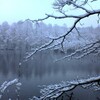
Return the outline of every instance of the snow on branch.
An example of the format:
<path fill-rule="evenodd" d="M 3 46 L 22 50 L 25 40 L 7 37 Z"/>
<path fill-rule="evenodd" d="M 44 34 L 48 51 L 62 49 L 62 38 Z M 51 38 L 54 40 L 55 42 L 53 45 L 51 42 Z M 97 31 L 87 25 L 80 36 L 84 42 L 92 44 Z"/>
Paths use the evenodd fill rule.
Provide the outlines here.
<path fill-rule="evenodd" d="M 51 85 L 44 87 L 46 88 L 41 89 L 40 93 L 43 95 L 39 97 L 41 98 L 36 97 L 32 97 L 34 98 L 30 100 L 36 99 L 34 100 L 43 100 L 52 99 L 56 99 L 60 96 L 65 92 L 72 91 L 73 90 L 78 86 L 82 86 L 84 88 L 93 88 L 95 90 L 99 90 L 100 88 L 100 76 L 94 76 L 96 77 L 86 78 L 88 79 L 83 79 L 71 81 L 63 82 L 59 84 Z"/>
<path fill-rule="evenodd" d="M 96 0 L 55 0 L 54 4 L 53 2 L 54 9 L 57 9 L 58 11 L 63 9 L 66 5 L 69 6 L 71 5 L 75 8 L 79 8 L 86 11 L 87 12 L 89 11 L 87 9 L 82 6 L 84 6 L 90 2 L 91 3 L 95 1 L 98 1 Z"/>
<path fill-rule="evenodd" d="M 61 14 L 63 14 L 62 16 L 58 16 L 54 15 L 46 14 L 46 17 L 44 18 L 39 19 L 35 20 L 27 19 L 24 21 L 28 21 L 26 20 L 33 22 L 33 23 L 46 20 L 50 18 L 58 19 L 59 20 L 71 18 L 76 20 L 74 22 L 72 25 L 64 34 L 57 37 L 51 38 L 51 40 L 47 43 L 38 48 L 36 48 L 36 50 L 31 53 L 29 53 L 29 55 L 25 58 L 27 59 L 31 57 L 37 52 L 45 49 L 50 48 L 50 47 L 53 43 L 54 45 L 52 46 L 57 45 L 56 42 L 56 41 L 60 41 L 60 44 L 62 48 L 63 51 L 64 49 L 63 50 L 65 40 L 68 35 L 68 34 L 72 33 L 73 30 L 76 29 L 78 23 L 80 23 L 80 21 L 90 16 L 95 15 L 99 15 L 100 13 L 100 9 L 96 10 L 89 10 L 83 7 L 83 5 L 87 4 L 87 2 L 93 2 L 96 0 L 82 0 L 82 2 L 81 4 L 81 5 L 76 4 L 79 2 L 81 2 L 81 1 L 79 0 L 56 0 L 55 3 L 56 1 L 56 5 L 60 6 L 64 7 L 63 6 L 67 5 L 71 5 L 71 4 L 75 7 L 85 11 L 85 13 L 80 15 L 76 14 L 78 15 L 74 15 L 72 12 L 72 15 L 67 14 L 61 10 L 60 11 Z M 84 56 L 91 53 L 99 48 L 97 47 L 93 48 L 87 50 L 91 50 L 86 53 L 84 53 Z M 73 55 L 75 54 L 70 54 Z"/>
<path fill-rule="evenodd" d="M 11 86 L 15 84 L 17 87 L 17 88 L 22 84 L 18 82 L 20 81 L 17 79 L 15 79 L 7 82 L 6 80 L 0 87 L 0 99 L 1 99 L 6 89 Z"/>
<path fill-rule="evenodd" d="M 74 58 L 79 59 L 83 57 L 92 53 L 96 53 L 95 52 L 99 53 L 100 51 L 100 40 L 93 42 L 85 45 L 85 46 L 80 49 L 78 49 L 74 52 L 70 54 L 56 60 L 55 61 L 55 62 L 68 58 L 69 59 Z M 82 53 L 80 55 L 77 53 Z"/>

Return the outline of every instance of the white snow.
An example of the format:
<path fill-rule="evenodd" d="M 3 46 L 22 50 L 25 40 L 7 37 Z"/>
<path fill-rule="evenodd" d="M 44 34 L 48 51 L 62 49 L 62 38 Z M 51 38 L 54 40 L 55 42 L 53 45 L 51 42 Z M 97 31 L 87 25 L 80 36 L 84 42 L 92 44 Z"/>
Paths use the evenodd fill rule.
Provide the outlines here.
<path fill-rule="evenodd" d="M 60 95 L 61 95 L 63 91 L 69 91 L 73 89 L 77 86 L 81 85 L 83 88 L 88 88 L 86 87 L 96 90 L 100 90 L 100 85 L 98 85 L 98 81 L 100 81 L 100 76 L 96 76 L 94 77 L 89 77 L 91 78 L 76 80 L 72 81 L 68 82 L 70 81 L 66 82 L 63 82 L 59 84 L 52 85 L 48 85 L 48 86 L 42 89 L 41 89 L 40 93 L 43 95 L 40 97 L 40 100 L 42 99 L 51 98 L 56 98 Z"/>
<path fill-rule="evenodd" d="M 7 82 L 6 80 L 0 87 L 0 99 L 1 99 L 6 89 L 10 86 L 14 85 L 15 83 L 16 87 L 20 87 L 21 85 L 21 84 L 18 79 L 14 79 L 12 80 Z M 9 100 L 11 100 L 10 98 Z"/>

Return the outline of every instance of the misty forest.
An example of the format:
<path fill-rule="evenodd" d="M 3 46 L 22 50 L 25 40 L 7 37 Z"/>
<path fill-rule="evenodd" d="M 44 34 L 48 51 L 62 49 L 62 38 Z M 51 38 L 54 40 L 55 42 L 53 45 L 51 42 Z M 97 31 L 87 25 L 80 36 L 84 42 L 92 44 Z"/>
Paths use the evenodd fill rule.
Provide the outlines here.
<path fill-rule="evenodd" d="M 53 5 L 52 4 L 54 11 L 58 14 L 52 14 L 48 12 L 50 14 L 45 14 L 44 18 L 40 16 L 36 19 L 31 19 L 19 20 L 18 22 L 14 22 L 10 24 L 8 21 L 5 21 L 0 24 L 0 100 L 100 100 L 100 22 L 99 24 L 100 18 L 100 8 L 96 9 L 94 4 L 100 0 L 54 0 Z M 45 21 L 50 19 L 61 21 L 62 20 L 64 24 L 58 25 L 59 24 L 46 23 Z M 67 20 L 71 20 L 72 22 L 71 26 L 68 25 Z M 93 26 L 94 22 L 91 17 L 96 20 L 97 25 Z M 89 26 L 85 25 L 87 21 L 91 22 Z M 82 13 L 75 13 L 77 11 Z"/>

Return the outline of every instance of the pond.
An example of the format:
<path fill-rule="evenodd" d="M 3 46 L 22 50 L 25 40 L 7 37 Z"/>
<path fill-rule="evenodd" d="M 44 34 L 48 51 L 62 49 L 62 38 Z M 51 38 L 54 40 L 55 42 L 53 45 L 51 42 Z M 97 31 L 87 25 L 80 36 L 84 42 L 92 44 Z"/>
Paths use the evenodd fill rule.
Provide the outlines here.
<path fill-rule="evenodd" d="M 38 98 L 41 94 L 40 93 L 41 86 L 46 85 L 54 84 L 59 83 L 63 81 L 67 81 L 76 79 L 76 78 L 80 79 L 85 78 L 92 76 L 100 75 L 100 57 L 98 56 L 92 55 L 85 57 L 81 59 L 73 59 L 69 60 L 67 59 L 57 62 L 53 62 L 57 59 L 63 56 L 65 54 L 58 54 L 52 53 L 49 51 L 45 51 L 36 53 L 33 57 L 26 62 L 23 62 L 21 66 L 19 68 L 19 63 L 22 62 L 24 57 L 25 57 L 25 53 L 22 51 L 0 51 L 0 87 L 4 81 L 8 81 L 18 78 L 22 84 L 20 88 L 19 100 L 28 100 L 34 96 L 38 96 Z M 16 100 L 17 94 L 16 96 L 15 87 L 13 86 L 9 88 L 8 88 L 3 95 L 1 100 L 8 100 L 8 98 L 11 98 L 12 100 Z M 76 96 L 80 96 L 80 93 L 82 93 L 83 98 L 84 96 L 85 95 L 89 93 L 85 90 L 80 91 L 79 93 L 79 89 L 76 89 L 77 92 Z M 94 95 L 100 95 L 99 91 L 95 94 L 94 92 L 93 96 L 96 97 L 98 97 Z M 88 100 L 92 99 L 95 100 L 94 99 L 91 95 L 91 98 L 90 97 L 86 97 L 91 99 L 87 99 Z M 82 92 L 82 91 L 86 91 L 84 92 Z M 89 92 L 90 93 L 92 94 L 93 93 Z M 80 99 L 83 100 L 85 99 Z"/>

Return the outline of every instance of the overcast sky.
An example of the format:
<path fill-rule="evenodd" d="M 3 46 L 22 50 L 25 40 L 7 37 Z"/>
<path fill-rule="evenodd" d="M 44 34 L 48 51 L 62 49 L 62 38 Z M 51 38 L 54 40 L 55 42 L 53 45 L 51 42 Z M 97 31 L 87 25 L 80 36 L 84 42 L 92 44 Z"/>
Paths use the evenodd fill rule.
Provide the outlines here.
<path fill-rule="evenodd" d="M 41 18 L 45 17 L 45 13 L 52 14 L 54 13 L 54 10 L 52 8 L 52 4 L 54 0 L 0 0 L 0 24 L 5 21 L 8 21 L 10 23 L 16 22 L 20 20 L 24 20 L 28 18 L 33 19 Z M 47 23 L 59 24 L 59 25 L 61 24 L 68 23 L 70 26 L 72 22 L 70 21 L 72 20 L 68 20 L 64 21 L 66 20 L 55 21 L 50 19 L 50 20 L 47 21 Z M 93 17 L 91 21 L 87 20 L 87 25 L 91 25 L 93 22 L 94 27 L 96 23 L 95 21 L 94 23 L 94 19 Z M 100 1 L 100 0 L 98 0 L 99 2 L 99 3 L 95 3 L 93 6 L 96 8 L 98 8 L 100 4 Z"/>
<path fill-rule="evenodd" d="M 52 2 L 50 2 L 54 0 L 0 0 L 0 22 L 7 20 L 8 22 L 12 22 L 20 20 L 23 20 L 29 18 L 34 19 L 44 17 L 45 13 L 48 12 L 52 12 L 51 7 L 52 9 Z"/>

